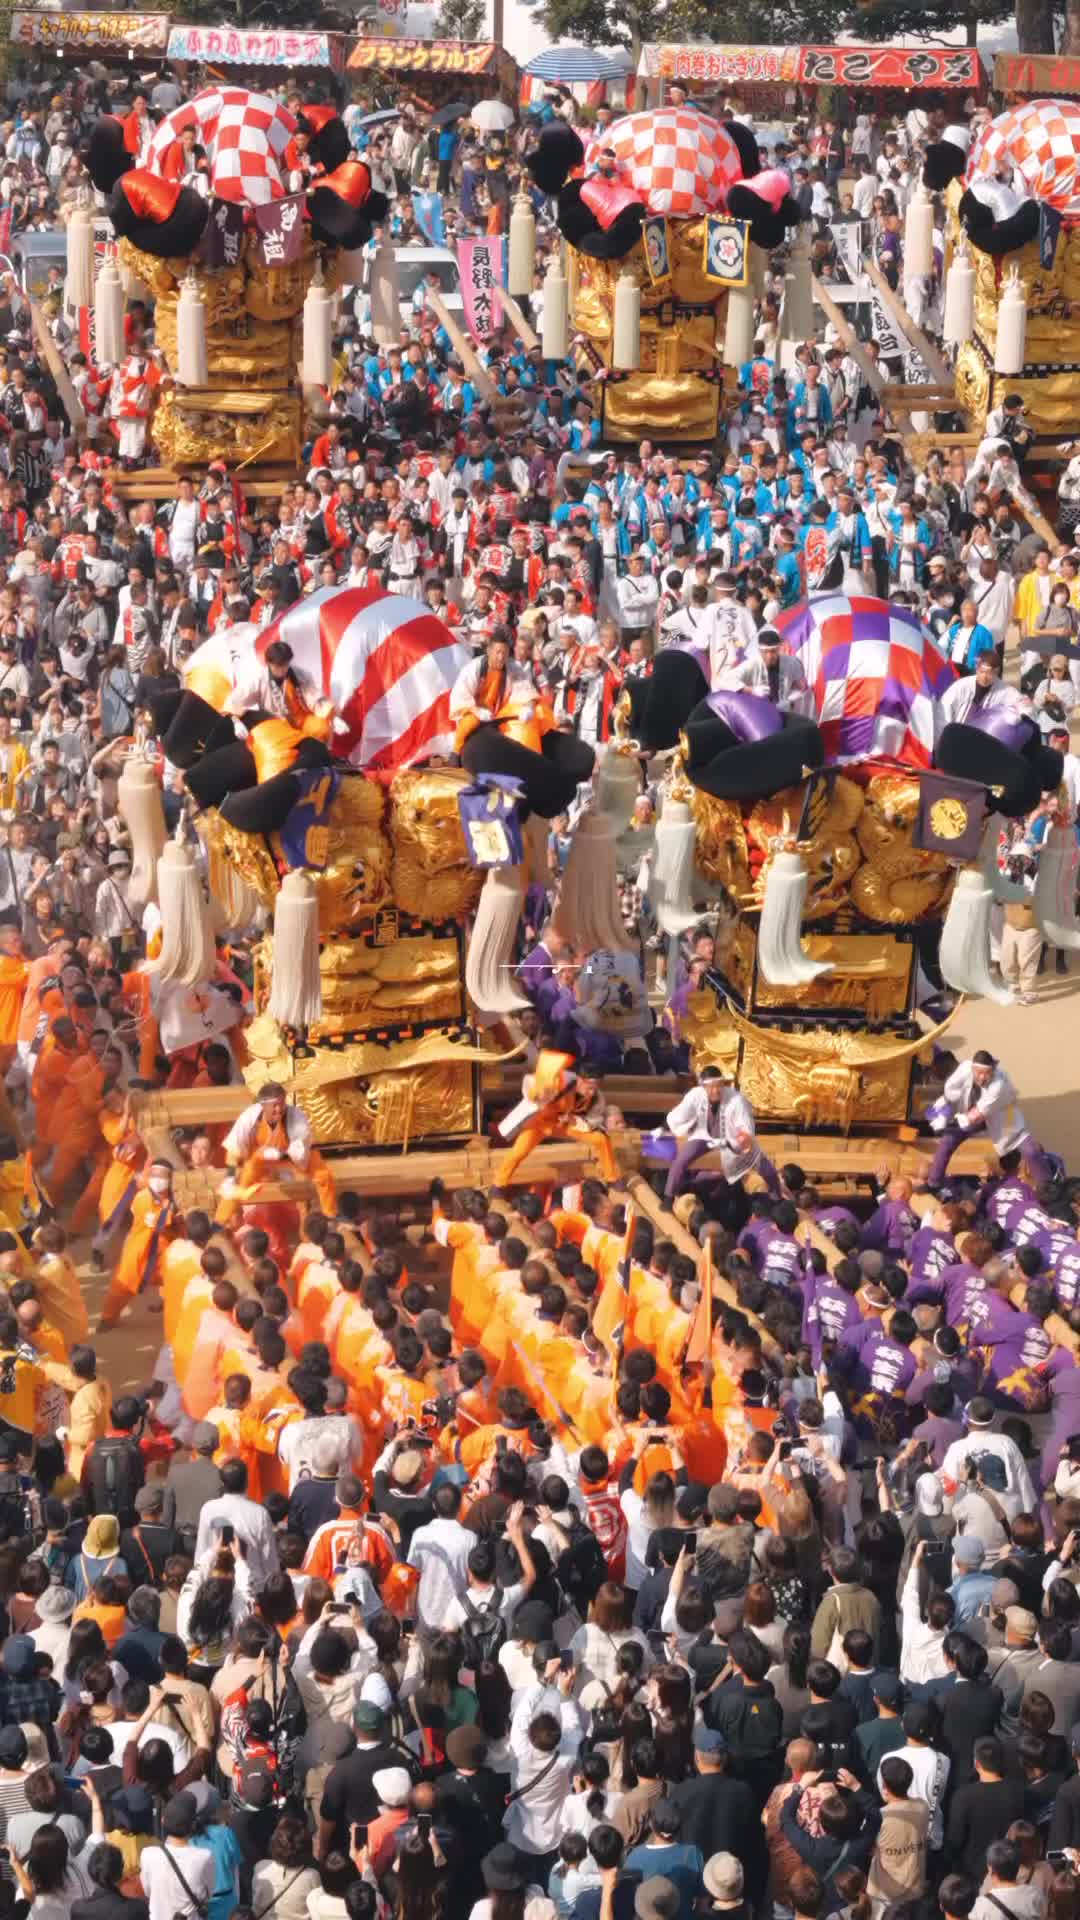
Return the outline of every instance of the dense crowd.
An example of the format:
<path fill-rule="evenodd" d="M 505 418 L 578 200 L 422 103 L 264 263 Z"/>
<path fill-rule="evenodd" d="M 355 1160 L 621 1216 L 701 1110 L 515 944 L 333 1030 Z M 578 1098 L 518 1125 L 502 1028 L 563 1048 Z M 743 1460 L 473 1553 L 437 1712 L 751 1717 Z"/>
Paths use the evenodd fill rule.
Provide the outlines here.
<path fill-rule="evenodd" d="M 1065 785 L 1001 849 L 1011 875 L 1032 884 L 1048 820 L 1080 803 L 1080 767 L 1071 752 L 1080 553 L 1052 554 L 1024 529 L 1024 408 L 1008 399 L 978 449 L 911 463 L 857 363 L 825 335 L 779 367 L 777 260 L 717 443 L 694 458 L 602 450 L 595 384 L 502 332 L 477 349 L 500 403 L 486 407 L 419 287 L 397 348 L 375 345 L 364 286 L 342 310 L 326 416 L 280 501 L 254 501 L 220 463 L 180 479 L 171 498 L 124 504 L 116 467 L 153 459 L 146 428 L 160 371 L 149 308 L 128 311 L 128 359 L 114 371 L 89 365 L 64 316 L 59 270 L 43 306 L 90 423 L 76 446 L 14 277 L 3 282 L 0 412 L 0 1043 L 6 1068 L 0 1142 L 0 1912 L 66 1920 L 684 1920 L 710 1910 L 734 1920 L 1076 1920 L 1080 1898 L 1080 1431 L 1078 1186 L 1028 1132 L 1007 1071 L 987 1053 L 957 1065 L 945 1088 L 953 1113 L 922 1191 L 884 1169 L 875 1195 L 829 1205 L 800 1167 L 764 1158 L 746 1102 L 710 1071 L 673 1106 L 665 1209 L 633 1213 L 608 1136 L 616 1121 L 593 1071 L 668 1074 L 691 1063 L 680 1023 L 716 952 L 708 919 L 665 945 L 646 906 L 651 769 L 633 816 L 644 852 L 623 871 L 627 940 L 668 971 L 641 1038 L 630 1047 L 575 1022 L 580 964 L 547 923 L 573 822 L 552 821 L 549 888 L 532 890 L 522 940 L 527 1057 L 569 1045 L 579 1069 L 550 1126 L 586 1135 L 606 1177 L 563 1192 L 510 1186 L 514 1149 L 490 1192 L 434 1188 L 418 1218 L 336 1188 L 302 1117 L 271 1084 L 233 1127 L 181 1132 L 166 1159 L 140 1135 L 133 1091 L 239 1082 L 238 1039 L 156 1052 L 145 1016 L 145 921 L 127 900 L 131 858 L 116 786 L 131 753 L 158 769 L 170 826 L 180 820 L 182 787 L 153 733 L 153 704 L 208 634 L 275 615 L 325 583 L 380 584 L 423 597 L 475 651 L 453 692 L 456 714 L 476 712 L 491 678 L 550 696 L 558 724 L 593 745 L 610 739 L 619 693 L 667 647 L 694 649 L 715 688 L 749 688 L 796 712 L 807 690 L 769 622 L 809 590 L 857 585 L 919 610 L 958 671 L 942 719 L 1001 702 L 1032 713 L 1065 754 Z M 860 114 L 851 127 L 795 125 L 774 152 L 817 231 L 818 270 L 837 275 L 851 218 L 894 285 L 903 274 L 901 221 L 927 125 Z M 405 248 L 418 237 L 412 189 L 440 194 L 447 233 L 500 232 L 534 121 L 580 110 L 555 93 L 522 128 L 485 143 L 410 106 L 389 129 L 346 114 Z M 184 97 L 169 73 L 112 102 L 70 78 L 42 110 L 28 91 L 7 127 L 0 190 L 18 233 L 62 221 L 81 185 L 80 142 L 102 103 L 151 125 Z M 140 1393 L 114 1392 L 99 1363 L 76 1259 L 91 1228 L 90 1265 L 110 1272 L 101 1328 L 144 1293 L 164 1314 L 153 1378 Z M 1032 913 L 1006 908 L 1001 971 L 1026 999 L 1042 962 Z M 216 1218 L 175 1200 L 176 1170 L 230 1165 L 236 1185 Z M 949 1173 L 964 1132 L 998 1149 L 992 1175 Z M 299 697 L 287 649 L 269 662 L 260 705 Z M 282 1167 L 312 1176 L 318 1205 L 303 1213 L 276 1190 Z M 234 937 L 218 969 L 248 1005 L 248 946 Z M 723 1174 L 694 1166 L 722 1142 Z"/>

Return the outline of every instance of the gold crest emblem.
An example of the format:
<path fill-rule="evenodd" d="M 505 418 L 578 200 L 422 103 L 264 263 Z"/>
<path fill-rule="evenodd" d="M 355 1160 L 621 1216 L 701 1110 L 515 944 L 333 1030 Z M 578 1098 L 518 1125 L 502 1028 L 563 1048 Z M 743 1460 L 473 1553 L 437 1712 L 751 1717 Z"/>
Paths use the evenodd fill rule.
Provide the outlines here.
<path fill-rule="evenodd" d="M 969 816 L 966 804 L 955 796 L 941 798 L 934 802 L 930 811 L 930 826 L 934 835 L 941 840 L 954 840 L 962 837 L 967 828 Z"/>

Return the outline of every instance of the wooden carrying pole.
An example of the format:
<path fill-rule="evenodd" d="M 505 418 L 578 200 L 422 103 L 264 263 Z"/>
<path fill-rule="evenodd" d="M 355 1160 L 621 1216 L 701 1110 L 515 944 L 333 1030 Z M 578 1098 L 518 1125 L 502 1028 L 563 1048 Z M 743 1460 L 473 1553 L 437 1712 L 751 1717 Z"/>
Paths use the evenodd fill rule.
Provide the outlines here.
<path fill-rule="evenodd" d="M 866 259 L 864 269 L 878 293 L 884 305 L 904 336 L 924 360 L 935 380 L 946 386 L 952 386 L 953 378 L 952 371 L 942 355 L 908 313 L 902 301 L 889 285 L 873 261 Z"/>
<path fill-rule="evenodd" d="M 885 382 L 883 373 L 869 358 L 839 306 L 815 275 L 812 279 L 813 296 L 836 331 L 841 343 L 849 354 L 872 389 L 880 395 Z"/>
<path fill-rule="evenodd" d="M 495 404 L 499 397 L 496 386 L 482 365 L 464 333 L 448 310 L 439 293 L 429 289 L 426 295 L 426 302 L 441 323 L 476 389 L 488 404 Z"/>
<path fill-rule="evenodd" d="M 68 416 L 72 431 L 77 434 L 85 434 L 87 423 L 85 411 L 72 384 L 68 371 L 54 341 L 48 326 L 35 300 L 28 299 L 34 333 Z"/>
<path fill-rule="evenodd" d="M 498 291 L 498 298 L 503 311 L 528 352 L 540 346 L 539 339 L 517 302 L 506 290 L 500 287 Z"/>

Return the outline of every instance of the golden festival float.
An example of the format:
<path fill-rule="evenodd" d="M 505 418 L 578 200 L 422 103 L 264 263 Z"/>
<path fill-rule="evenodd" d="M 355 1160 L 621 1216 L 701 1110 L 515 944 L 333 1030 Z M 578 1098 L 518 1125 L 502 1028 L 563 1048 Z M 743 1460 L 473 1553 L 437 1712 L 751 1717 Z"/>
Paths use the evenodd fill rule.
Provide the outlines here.
<path fill-rule="evenodd" d="M 557 224 L 566 244 L 566 270 L 555 260 L 544 281 L 543 350 L 546 358 L 581 357 L 598 378 L 605 438 L 619 443 L 654 434 L 666 441 L 711 442 L 717 431 L 725 365 L 733 372 L 751 356 L 754 320 L 754 287 L 764 267 L 765 249 L 778 243 L 798 218 L 785 172 L 762 169 L 754 134 L 741 123 L 723 124 L 695 108 L 682 106 L 629 115 L 617 121 L 586 148 L 574 130 L 561 123 L 545 128 L 528 163 L 537 186 L 556 197 Z M 517 292 L 513 223 L 510 244 L 510 291 Z M 799 281 L 809 284 L 808 254 Z"/>
<path fill-rule="evenodd" d="M 956 349 L 956 400 L 977 425 L 1011 393 L 1023 398 L 1027 421 L 1040 436 L 1059 439 L 1080 429 L 1080 105 L 1070 100 L 1035 99 L 1014 105 L 972 136 L 967 126 L 949 126 L 926 153 L 925 186 L 944 195 L 947 216 L 943 339 Z M 929 200 L 919 194 L 908 209 L 908 233 L 927 226 Z"/>
<path fill-rule="evenodd" d="M 94 185 L 104 194 L 118 247 L 96 274 L 90 209 L 77 207 L 68 226 L 68 294 L 74 305 L 94 309 L 96 364 L 117 369 L 113 403 L 125 454 L 124 425 L 142 440 L 147 430 L 169 472 L 222 460 L 232 470 L 296 472 L 306 434 L 304 390 L 328 385 L 337 287 L 356 279 L 356 255 L 386 211 L 385 198 L 372 190 L 369 170 L 355 158 L 335 106 L 303 106 L 295 117 L 270 96 L 223 84 L 206 89 L 158 123 L 144 152 L 138 117 L 100 119 L 91 133 L 87 162 Z M 392 250 L 386 245 L 377 249 L 372 289 L 379 328 L 398 326 Z M 124 343 L 125 305 L 135 296 L 154 302 L 154 353 Z M 304 192 L 289 191 L 298 148 L 304 148 L 322 168 Z M 208 158 L 207 194 L 185 184 L 198 148 Z"/>
<path fill-rule="evenodd" d="M 936 989 L 1010 1000 L 990 972 L 990 915 L 995 902 L 1024 897 L 997 868 L 1001 821 L 1024 813 L 1061 780 L 1061 757 L 1042 745 L 1039 727 L 1010 702 L 964 713 L 943 726 L 937 702 L 956 677 L 913 612 L 879 599 L 837 592 L 816 595 L 780 616 L 775 626 L 806 675 L 808 711 L 783 713 L 763 695 L 746 691 L 708 692 L 704 664 L 689 652 L 660 654 L 651 680 L 635 683 L 627 723 L 640 742 L 674 756 L 656 836 L 649 899 L 661 931 L 677 937 L 699 921 L 701 900 L 711 892 L 719 915 L 715 959 L 679 1014 L 696 1069 L 713 1062 L 737 1082 L 766 1126 L 889 1133 L 920 1126 L 941 1091 L 945 1021 L 929 1031 L 916 1010 Z M 1074 835 L 1054 828 L 1033 903 L 1040 923 L 1071 948 L 1080 945 L 1074 911 L 1077 852 Z"/>

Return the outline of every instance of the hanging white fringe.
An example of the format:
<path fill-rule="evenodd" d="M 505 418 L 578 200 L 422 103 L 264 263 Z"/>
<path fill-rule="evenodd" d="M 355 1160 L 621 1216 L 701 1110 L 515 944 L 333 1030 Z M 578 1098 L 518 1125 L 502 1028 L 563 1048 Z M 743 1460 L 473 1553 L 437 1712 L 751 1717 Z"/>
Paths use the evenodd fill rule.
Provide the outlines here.
<path fill-rule="evenodd" d="M 241 875 L 233 861 L 227 859 L 220 862 L 222 883 L 214 896 L 220 903 L 222 915 L 222 930 L 239 931 L 251 927 L 256 921 L 261 904 L 255 891 Z"/>
<path fill-rule="evenodd" d="M 125 761 L 118 783 L 118 810 L 130 836 L 132 856 L 132 870 L 127 889 L 127 900 L 136 912 L 158 898 L 158 862 L 166 845 L 167 833 L 162 804 L 161 789 L 153 768 L 145 761 L 129 756 Z"/>
<path fill-rule="evenodd" d="M 372 260 L 370 277 L 371 317 L 370 331 L 379 346 L 398 346 L 400 342 L 401 319 L 397 257 L 387 228 L 383 228 Z"/>
<path fill-rule="evenodd" d="M 808 884 L 808 873 L 801 853 L 790 850 L 776 852 L 768 866 L 758 935 L 757 960 L 763 978 L 773 986 L 795 986 L 807 983 L 833 970 L 832 963 L 812 961 L 802 947 L 802 918 Z"/>
<path fill-rule="evenodd" d="M 945 983 L 956 992 L 983 997 L 1002 1005 L 1013 1004 L 1009 990 L 996 984 L 991 973 L 990 931 L 994 894 L 979 868 L 964 868 L 958 873 L 941 934 L 939 957 L 940 970 Z"/>
<path fill-rule="evenodd" d="M 302 355 L 301 376 L 304 386 L 328 387 L 332 376 L 333 300 L 324 283 L 321 264 L 317 261 L 313 278 L 304 300 L 302 320 Z"/>
<path fill-rule="evenodd" d="M 614 825 L 606 815 L 592 808 L 580 818 L 574 830 L 551 925 L 570 947 L 585 955 L 602 949 L 623 950 L 629 945 L 629 936 L 620 911 Z"/>
<path fill-rule="evenodd" d="M 1001 375 L 1016 376 L 1023 372 L 1026 352 L 1027 303 L 1025 290 L 1015 263 L 1007 269 L 1003 289 L 998 304 L 994 362 L 994 370 Z"/>
<path fill-rule="evenodd" d="M 974 319 L 975 272 L 966 240 L 962 237 L 956 246 L 946 275 L 942 334 L 945 343 L 960 346 L 973 338 Z"/>
<path fill-rule="evenodd" d="M 215 944 L 201 879 L 193 856 L 186 847 L 173 841 L 165 846 L 157 866 L 158 896 L 162 917 L 162 945 L 156 971 L 161 980 L 177 980 L 188 987 L 206 983 L 212 976 L 215 964 Z"/>
<path fill-rule="evenodd" d="M 616 835 L 621 834 L 630 822 L 641 787 L 637 760 L 634 756 L 609 745 L 600 755 L 594 781 L 595 804 L 598 809 L 612 821 Z"/>
<path fill-rule="evenodd" d="M 515 942 L 526 890 L 524 866 L 493 868 L 487 876 L 468 943 L 466 959 L 466 987 L 469 997 L 480 1012 L 489 1015 L 512 1013 L 531 1004 L 514 986 L 513 965 Z"/>
<path fill-rule="evenodd" d="M 1045 940 L 1056 948 L 1068 951 L 1080 950 L 1080 927 L 1076 915 L 1077 870 L 1080 853 L 1073 829 L 1061 826 L 1051 826 L 1040 849 L 1033 903 L 1036 921 Z"/>
<path fill-rule="evenodd" d="M 93 304 L 94 292 L 95 240 L 91 213 L 84 192 L 80 189 L 80 198 L 69 219 L 66 238 L 67 253 L 66 290 L 67 305 L 74 309 L 88 308 Z"/>
<path fill-rule="evenodd" d="M 664 799 L 662 812 L 655 831 L 655 850 L 651 865 L 648 890 L 649 902 L 661 930 L 670 937 L 685 932 L 701 918 L 694 905 L 696 831 L 690 804 L 669 794 Z"/>
<path fill-rule="evenodd" d="M 181 385 L 190 388 L 205 388 L 208 379 L 207 304 L 193 266 L 182 281 L 177 307 L 176 321 L 177 333 L 177 377 Z"/>
<path fill-rule="evenodd" d="M 94 311 L 95 319 L 94 356 L 99 368 L 114 367 L 123 359 L 125 350 L 123 325 L 125 305 L 124 289 L 116 257 L 111 251 L 102 262 L 95 289 Z"/>
<path fill-rule="evenodd" d="M 315 1023 L 323 1012 L 319 960 L 319 914 L 317 893 L 309 874 L 295 870 L 284 877 L 276 900 L 274 918 L 274 950 L 269 1012 L 280 1026 L 303 1029 Z"/>

